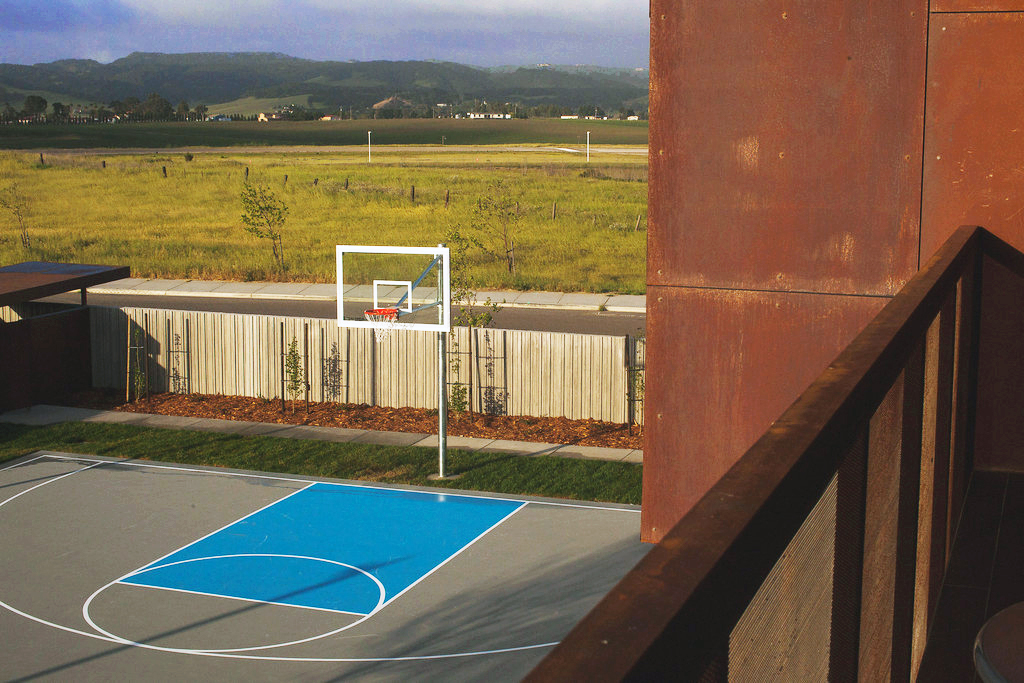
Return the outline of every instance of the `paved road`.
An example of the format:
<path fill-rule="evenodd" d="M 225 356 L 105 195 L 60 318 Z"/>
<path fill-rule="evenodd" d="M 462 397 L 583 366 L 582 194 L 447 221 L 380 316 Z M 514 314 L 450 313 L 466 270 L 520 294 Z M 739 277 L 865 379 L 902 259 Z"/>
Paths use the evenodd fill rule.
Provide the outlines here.
<path fill-rule="evenodd" d="M 120 307 L 138 307 L 279 315 L 333 319 L 337 314 L 335 301 L 316 301 L 288 299 L 259 299 L 208 297 L 130 295 L 89 293 L 89 304 Z M 646 330 L 646 315 L 637 313 L 621 313 L 602 311 L 585 311 L 565 309 L 519 308 L 504 308 L 495 317 L 495 328 L 615 335 L 640 335 Z M 79 295 L 75 293 L 52 297 L 46 300 L 73 303 L 79 302 Z"/>
<path fill-rule="evenodd" d="M 364 145 L 333 146 L 325 145 L 269 145 L 260 146 L 147 148 L 99 148 L 63 149 L 59 148 L 34 150 L 47 153 L 78 156 L 175 154 L 187 151 L 198 154 L 224 154 L 249 155 L 271 153 L 315 153 L 320 154 L 350 152 L 366 150 Z M 383 154 L 404 153 L 429 154 L 456 153 L 520 153 L 557 151 L 571 153 L 586 153 L 585 145 L 578 148 L 548 145 L 444 145 L 400 145 L 374 144 L 373 149 Z M 591 154 L 614 154 L 632 156 L 648 156 L 648 147 L 633 145 L 591 145 Z"/>

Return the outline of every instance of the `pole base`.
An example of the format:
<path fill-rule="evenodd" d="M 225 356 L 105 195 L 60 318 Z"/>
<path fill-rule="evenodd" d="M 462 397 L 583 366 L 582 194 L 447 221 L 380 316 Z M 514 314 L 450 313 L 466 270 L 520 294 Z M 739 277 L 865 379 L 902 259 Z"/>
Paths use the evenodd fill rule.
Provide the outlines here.
<path fill-rule="evenodd" d="M 430 474 L 427 478 L 432 481 L 442 481 L 455 480 L 460 478 L 464 475 L 460 474 L 448 475 L 442 477 L 438 474 Z"/>

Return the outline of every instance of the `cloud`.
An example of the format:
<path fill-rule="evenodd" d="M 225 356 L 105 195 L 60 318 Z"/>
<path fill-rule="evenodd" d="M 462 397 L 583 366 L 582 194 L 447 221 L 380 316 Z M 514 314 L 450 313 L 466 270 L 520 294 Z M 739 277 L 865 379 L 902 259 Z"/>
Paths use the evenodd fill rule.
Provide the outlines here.
<path fill-rule="evenodd" d="M 481 16 L 490 17 L 540 16 L 579 20 L 595 19 L 599 21 L 606 21 L 613 17 L 636 16 L 647 22 L 648 0 L 591 0 L 585 3 L 571 2 L 554 2 L 548 0 L 393 0 L 389 3 L 378 5 L 380 14 L 451 14 L 463 17 Z M 337 8 L 338 4 L 333 0 L 305 0 L 305 4 L 323 9 Z"/>
<path fill-rule="evenodd" d="M 0 24 L 4 31 L 47 32 L 63 32 L 84 27 L 91 28 L 108 28 L 125 25 L 134 19 L 134 12 L 117 0 L 46 0 L 45 2 L 31 3 L 18 0 L 0 0 Z"/>
<path fill-rule="evenodd" d="M 648 61 L 648 0 L 591 0 L 586 5 L 545 0 L 386 0 L 377 3 L 339 2 L 335 0 L 247 0 L 243 3 L 214 0 L 51 0 L 33 4 L 22 0 L 0 0 L 0 61 L 26 63 L 85 56 L 105 61 L 134 52 L 271 51 L 319 60 L 370 60 L 439 59 L 483 66 L 542 62 L 559 63 L 592 63 L 607 66 L 642 66 Z"/>
<path fill-rule="evenodd" d="M 281 22 L 292 25 L 301 24 L 313 18 L 328 22 L 356 21 L 369 24 L 398 21 L 426 21 L 432 24 L 440 17 L 453 26 L 482 19 L 492 22 L 496 19 L 550 19 L 575 23 L 594 23 L 617 24 L 624 20 L 633 25 L 648 25 L 648 0 L 592 0 L 584 5 L 546 0 L 389 0 L 377 3 L 341 3 L 336 0 L 248 0 L 243 4 L 213 0 L 119 0 L 139 16 L 146 16 L 156 21 L 228 28 Z"/>

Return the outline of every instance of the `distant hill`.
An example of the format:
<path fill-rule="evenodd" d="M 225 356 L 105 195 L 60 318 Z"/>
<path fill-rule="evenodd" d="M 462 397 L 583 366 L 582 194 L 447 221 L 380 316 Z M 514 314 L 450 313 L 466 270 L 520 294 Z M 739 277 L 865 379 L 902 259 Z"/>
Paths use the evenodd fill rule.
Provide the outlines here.
<path fill-rule="evenodd" d="M 263 100 L 301 96 L 315 106 L 330 109 L 341 107 L 365 108 L 394 95 L 424 105 L 481 101 L 571 107 L 596 105 L 610 111 L 646 107 L 648 75 L 646 70 L 539 65 L 487 69 L 440 61 L 393 61 L 347 62 L 305 60 L 277 53 L 198 53 L 178 54 L 134 53 L 107 65 L 91 60 L 66 60 L 34 65 L 0 64 L 0 102 L 18 106 L 27 94 L 49 93 L 51 101 L 60 96 L 67 103 L 107 103 L 129 97 L 144 98 L 154 91 L 171 102 L 212 105 L 246 99 Z"/>

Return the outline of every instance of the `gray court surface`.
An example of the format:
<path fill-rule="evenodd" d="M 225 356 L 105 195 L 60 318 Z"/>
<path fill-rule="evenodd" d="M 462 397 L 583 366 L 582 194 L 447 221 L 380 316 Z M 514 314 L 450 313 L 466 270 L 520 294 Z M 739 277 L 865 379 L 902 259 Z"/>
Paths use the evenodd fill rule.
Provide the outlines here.
<path fill-rule="evenodd" d="M 40 452 L 0 466 L 0 680 L 517 680 L 533 667 L 648 549 L 639 540 L 639 508 L 515 497 L 527 503 L 364 620 L 336 612 L 116 583 L 131 572 L 264 509 L 320 479 Z"/>

